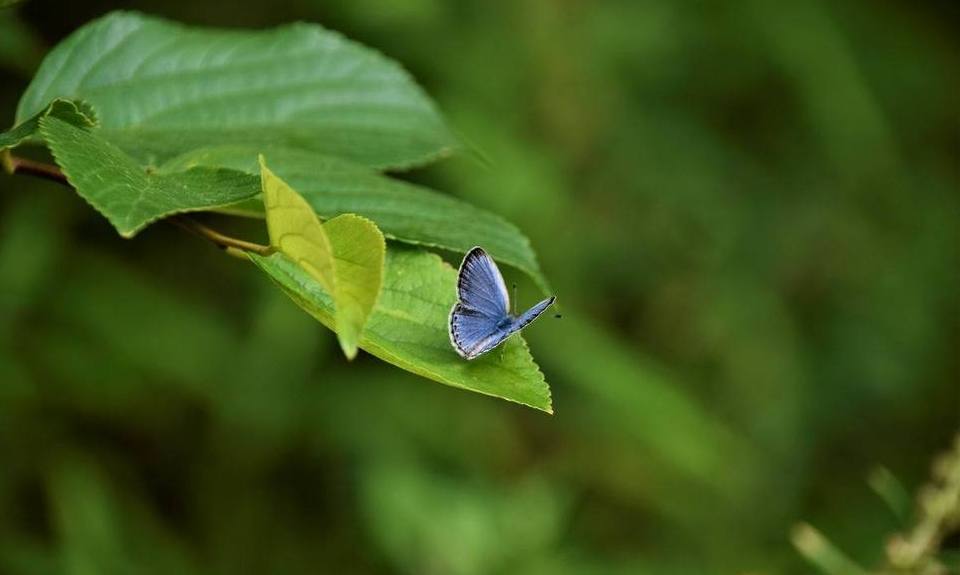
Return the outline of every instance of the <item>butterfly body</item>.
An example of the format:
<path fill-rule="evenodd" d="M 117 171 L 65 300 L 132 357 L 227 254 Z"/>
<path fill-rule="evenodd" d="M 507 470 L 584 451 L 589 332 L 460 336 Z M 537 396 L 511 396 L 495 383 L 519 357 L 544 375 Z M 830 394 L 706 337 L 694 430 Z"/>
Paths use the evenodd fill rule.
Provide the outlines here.
<path fill-rule="evenodd" d="M 554 297 L 545 299 L 518 316 L 509 313 L 510 300 L 501 274 L 492 258 L 481 248 L 475 247 L 466 254 L 458 272 L 458 300 L 451 310 L 449 321 L 449 333 L 451 342 L 457 353 L 468 360 L 473 359 L 493 349 L 534 320 L 554 302 Z"/>

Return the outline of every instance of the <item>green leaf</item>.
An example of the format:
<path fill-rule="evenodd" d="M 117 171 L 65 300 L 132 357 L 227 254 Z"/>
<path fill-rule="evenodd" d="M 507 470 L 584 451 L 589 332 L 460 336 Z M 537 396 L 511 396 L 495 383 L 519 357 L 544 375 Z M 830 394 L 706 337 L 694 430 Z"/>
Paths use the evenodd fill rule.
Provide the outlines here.
<path fill-rule="evenodd" d="M 267 224 L 271 245 L 297 264 L 322 286 L 334 301 L 336 334 L 345 355 L 351 359 L 355 357 L 361 332 L 375 304 L 381 288 L 385 253 L 385 240 L 373 222 L 352 214 L 344 214 L 322 225 L 308 203 L 293 189 L 269 170 L 261 155 L 260 165 Z"/>
<path fill-rule="evenodd" d="M 333 247 L 336 284 L 334 297 L 335 303 L 337 335 L 343 351 L 350 360 L 356 356 L 363 328 L 373 310 L 379 296 L 383 281 L 384 265 L 386 248 L 384 236 L 372 221 L 353 214 L 344 214 L 326 222 L 323 226 Z"/>
<path fill-rule="evenodd" d="M 93 108 L 87 102 L 61 99 L 55 99 L 45 108 L 33 116 L 7 131 L 0 134 L 0 150 L 17 146 L 35 135 L 39 128 L 40 120 L 48 116 L 57 118 L 74 125 L 85 128 L 90 128 L 97 125 L 97 117 Z"/>
<path fill-rule="evenodd" d="M 157 164 L 187 151 L 228 141 L 256 146 L 279 145 L 349 159 L 375 168 L 397 168 L 423 163 L 449 153 L 456 143 L 431 101 L 400 66 L 373 51 L 316 25 L 299 23 L 263 31 L 226 30 L 195 28 L 135 13 L 114 12 L 77 30 L 50 52 L 19 103 L 17 117 L 19 123 L 41 111 L 55 98 L 80 98 L 91 102 L 101 114 L 102 136 L 143 163 Z"/>
<path fill-rule="evenodd" d="M 152 172 L 139 167 L 133 159 L 101 137 L 99 130 L 86 130 L 52 116 L 40 118 L 40 131 L 67 178 L 80 195 L 109 220 L 123 237 L 131 237 L 152 221 L 175 213 L 210 209 L 231 204 L 259 193 L 259 182 L 254 176 L 230 170 L 205 168 L 196 168 L 177 173 Z"/>
<path fill-rule="evenodd" d="M 447 318 L 455 299 L 456 271 L 437 256 L 420 250 L 391 247 L 387 252 L 382 294 L 361 336 L 359 346 L 376 357 L 409 371 L 441 383 L 505 399 L 552 413 L 549 388 L 520 334 L 509 338 L 502 348 L 472 361 L 466 361 L 457 355 L 450 344 L 447 329 Z M 248 255 L 252 261 L 273 279 L 293 301 L 330 329 L 334 326 L 332 300 L 310 276 L 284 255 L 278 253 L 270 256 Z"/>
<path fill-rule="evenodd" d="M 321 218 L 327 219 L 343 213 L 356 213 L 374 221 L 387 238 L 409 243 L 445 249 L 461 254 L 480 244 L 499 261 L 527 273 L 546 294 L 550 291 L 529 241 L 519 229 L 499 216 L 429 189 L 389 178 L 357 165 L 331 157 L 322 157 L 287 148 L 270 147 L 263 152 L 269 157 L 272 168 L 303 196 Z M 257 150 L 248 146 L 227 145 L 202 149 L 176 158 L 164 166 L 167 170 L 181 170 L 201 166 L 217 166 L 257 174 Z M 253 202 L 227 208 L 233 213 L 255 215 L 256 207 Z"/>

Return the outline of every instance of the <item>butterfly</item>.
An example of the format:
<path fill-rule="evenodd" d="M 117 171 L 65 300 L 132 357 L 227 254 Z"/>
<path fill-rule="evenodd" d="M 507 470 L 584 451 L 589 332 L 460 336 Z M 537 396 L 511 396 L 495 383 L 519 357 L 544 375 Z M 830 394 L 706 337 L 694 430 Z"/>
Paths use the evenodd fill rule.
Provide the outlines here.
<path fill-rule="evenodd" d="M 519 316 L 511 315 L 509 311 L 510 301 L 503 277 L 493 259 L 481 247 L 474 247 L 465 256 L 458 271 L 458 300 L 451 310 L 449 318 L 449 332 L 451 343 L 458 354 L 466 359 L 471 360 L 493 349 L 541 315 L 556 300 L 553 296 L 538 303 Z"/>

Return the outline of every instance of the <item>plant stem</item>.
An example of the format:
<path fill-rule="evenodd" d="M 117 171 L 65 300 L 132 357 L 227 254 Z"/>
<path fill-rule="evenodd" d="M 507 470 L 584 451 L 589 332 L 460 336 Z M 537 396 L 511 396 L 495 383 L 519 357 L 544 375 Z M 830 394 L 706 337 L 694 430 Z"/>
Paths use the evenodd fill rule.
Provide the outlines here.
<path fill-rule="evenodd" d="M 21 173 L 34 176 L 67 185 L 69 184 L 65 175 L 57 166 L 16 156 L 5 150 L 0 158 L 4 169 L 7 173 L 13 175 Z"/>
<path fill-rule="evenodd" d="M 238 257 L 244 257 L 241 252 L 251 252 L 261 255 L 268 255 L 273 252 L 272 247 L 251 242 L 225 235 L 205 225 L 186 215 L 177 215 L 166 219 L 168 222 L 208 240 L 224 250 L 231 255 Z M 3 150 L 0 154 L 0 164 L 7 173 L 12 175 L 21 174 L 33 176 L 70 186 L 65 174 L 58 166 L 15 156 L 8 150 Z"/>
<path fill-rule="evenodd" d="M 187 216 L 180 215 L 168 218 L 168 221 L 173 224 L 208 240 L 234 255 L 230 248 L 237 249 L 246 252 L 252 252 L 261 255 L 269 255 L 274 250 L 269 246 L 250 242 L 222 234 Z"/>

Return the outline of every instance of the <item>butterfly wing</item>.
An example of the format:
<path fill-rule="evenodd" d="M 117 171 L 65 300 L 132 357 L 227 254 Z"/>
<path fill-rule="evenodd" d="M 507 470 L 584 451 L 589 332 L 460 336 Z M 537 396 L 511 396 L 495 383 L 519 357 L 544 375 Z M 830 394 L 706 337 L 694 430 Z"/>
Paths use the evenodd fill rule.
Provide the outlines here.
<path fill-rule="evenodd" d="M 475 247 L 466 254 L 461 264 L 458 275 L 458 295 L 459 303 L 465 308 L 473 310 L 499 322 L 507 318 L 509 313 L 510 300 L 503 278 L 493 259 L 481 247 Z"/>
<path fill-rule="evenodd" d="M 458 354 L 467 359 L 473 359 L 491 349 L 504 340 L 509 334 L 503 326 L 504 322 L 490 317 L 481 312 L 465 306 L 461 303 L 456 303 L 451 311 L 449 331 L 451 342 Z"/>
<path fill-rule="evenodd" d="M 538 317 L 555 301 L 555 297 L 551 297 L 536 304 L 518 317 L 498 322 L 480 313 L 465 307 L 458 303 L 454 307 L 451 313 L 450 335 L 452 343 L 459 354 L 467 359 L 473 359 L 493 349 L 502 343 L 513 334 L 519 331 Z"/>
<path fill-rule="evenodd" d="M 472 359 L 495 346 L 505 327 L 509 326 L 509 298 L 504 281 L 493 259 L 481 248 L 475 247 L 466 254 L 459 269 L 458 278 L 458 301 L 451 310 L 449 327 L 450 339 L 456 351 L 465 358 Z"/>
<path fill-rule="evenodd" d="M 534 320 L 554 302 L 554 297 L 541 301 L 515 319 L 509 315 L 509 296 L 503 279 L 493 259 L 481 248 L 475 247 L 463 258 L 458 275 L 458 301 L 451 310 L 449 328 L 451 342 L 458 354 L 467 359 L 473 359 L 498 346 L 510 336 L 520 330 Z"/>
<path fill-rule="evenodd" d="M 514 319 L 513 323 L 510 327 L 510 333 L 518 331 L 536 319 L 548 308 L 555 302 L 555 295 L 548 298 L 539 302 L 518 317 Z"/>

